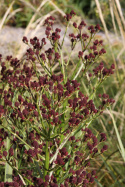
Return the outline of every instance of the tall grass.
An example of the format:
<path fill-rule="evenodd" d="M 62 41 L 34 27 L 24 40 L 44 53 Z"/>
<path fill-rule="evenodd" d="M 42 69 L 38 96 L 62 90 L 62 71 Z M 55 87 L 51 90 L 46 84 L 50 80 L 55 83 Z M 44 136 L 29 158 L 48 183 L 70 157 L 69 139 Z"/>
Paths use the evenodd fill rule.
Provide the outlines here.
<path fill-rule="evenodd" d="M 111 110 L 105 111 L 105 114 L 109 113 L 111 118 L 107 117 L 107 115 L 103 116 L 103 118 L 99 120 L 100 125 L 99 123 L 100 128 L 104 128 L 104 130 L 109 136 L 108 140 L 109 146 L 111 150 L 109 152 L 112 152 L 111 158 L 109 160 L 108 158 L 110 154 L 108 153 L 107 158 L 105 158 L 103 162 L 103 166 L 109 171 L 112 181 L 112 183 L 108 177 L 108 184 L 108 185 L 115 186 L 120 186 L 125 185 L 124 167 L 125 161 L 125 129 L 124 125 L 125 119 L 125 112 L 124 108 L 125 104 L 125 99 L 124 95 L 125 91 L 125 80 L 124 82 L 125 73 L 124 68 L 125 70 L 125 57 L 124 59 L 125 53 L 125 20 L 120 3 L 118 0 L 109 0 L 109 2 L 110 16 L 112 20 L 112 24 L 114 31 L 115 35 L 114 36 L 114 41 L 117 41 L 116 47 L 113 43 L 109 43 L 109 32 L 107 28 L 103 13 L 101 9 L 101 5 L 99 0 L 95 0 L 99 14 L 100 19 L 104 27 L 104 31 L 108 39 L 107 52 L 107 58 L 109 62 L 114 60 L 115 59 L 117 65 L 116 66 L 117 70 L 116 68 L 117 73 L 114 78 L 114 83 L 113 87 L 110 87 L 110 81 L 109 84 L 103 87 L 107 90 L 105 91 L 110 90 L 110 94 L 115 97 L 116 102 L 112 108 Z M 104 180 L 106 183 L 106 177 L 108 176 L 103 175 L 100 179 L 102 185 L 104 185 Z M 112 52 L 113 56 L 109 55 L 110 51 Z M 107 162 L 108 160 L 108 165 L 106 164 Z M 116 150 L 116 152 L 112 153 Z"/>

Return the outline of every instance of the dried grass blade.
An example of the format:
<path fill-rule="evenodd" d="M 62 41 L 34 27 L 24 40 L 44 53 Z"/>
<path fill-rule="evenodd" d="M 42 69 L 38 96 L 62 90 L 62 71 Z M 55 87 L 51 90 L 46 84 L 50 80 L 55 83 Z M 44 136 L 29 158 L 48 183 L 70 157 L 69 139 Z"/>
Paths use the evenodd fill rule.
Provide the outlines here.
<path fill-rule="evenodd" d="M 113 4 L 111 0 L 109 0 L 110 12 L 112 19 L 112 21 L 114 29 L 115 34 L 117 39 L 118 39 L 118 35 L 116 26 L 115 21 L 114 13 L 113 8 Z"/>
<path fill-rule="evenodd" d="M 118 13 L 115 3 L 113 3 L 114 11 L 115 15 L 119 28 L 121 35 L 124 48 L 125 48 L 125 33 L 122 25 L 121 20 Z"/>
<path fill-rule="evenodd" d="M 111 109 L 109 110 L 111 111 L 107 110 L 112 119 L 112 120 L 116 134 L 119 145 L 120 152 L 122 156 L 122 158 L 124 161 L 125 163 L 125 149 L 122 142 L 119 132 L 117 127 L 116 122 L 112 113 Z"/>
<path fill-rule="evenodd" d="M 48 3 L 50 4 L 61 14 L 63 15 L 61 16 L 65 16 L 65 13 L 58 7 L 51 1 Z"/>
<path fill-rule="evenodd" d="M 124 30 L 125 28 L 125 21 L 121 7 L 119 0 L 115 0 L 119 13 L 124 26 Z"/>
<path fill-rule="evenodd" d="M 35 13 L 32 17 L 25 31 L 25 34 L 23 34 L 27 36 L 28 33 L 30 28 L 36 17 L 36 16 L 40 10 L 44 5 L 45 4 L 50 0 L 45 0 L 43 1 L 42 2 L 40 5 L 37 9 Z"/>
<path fill-rule="evenodd" d="M 19 8 L 14 11 L 7 17 L 6 22 L 18 12 L 22 11 L 24 9 L 21 8 Z"/>
<path fill-rule="evenodd" d="M 12 7 L 15 2 L 15 0 L 13 1 L 12 2 L 4 15 L 2 20 L 0 24 L 0 32 L 2 28 L 7 17 L 10 12 L 10 11 Z"/>

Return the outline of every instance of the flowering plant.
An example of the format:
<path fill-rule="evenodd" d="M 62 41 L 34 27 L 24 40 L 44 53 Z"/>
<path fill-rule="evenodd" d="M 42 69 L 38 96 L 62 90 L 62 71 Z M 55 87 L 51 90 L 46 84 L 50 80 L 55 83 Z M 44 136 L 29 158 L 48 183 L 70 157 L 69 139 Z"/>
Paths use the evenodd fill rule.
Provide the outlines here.
<path fill-rule="evenodd" d="M 27 37 L 23 37 L 23 42 L 29 46 L 25 55 L 26 59 L 22 61 L 7 55 L 5 63 L 0 55 L 1 66 L 0 99 L 1 103 L 0 108 L 0 161 L 5 162 L 5 178 L 4 182 L 0 182 L 0 186 L 27 186 L 31 187 L 35 186 L 48 187 L 81 186 L 85 187 L 92 183 L 97 176 L 95 170 L 90 171 L 91 160 L 95 157 L 107 150 L 107 146 L 103 143 L 106 139 L 105 133 L 101 133 L 96 136 L 89 128 L 89 124 L 95 119 L 102 114 L 104 109 L 114 103 L 114 100 L 109 98 L 107 94 L 99 94 L 100 102 L 100 106 L 95 106 L 96 92 L 97 89 L 107 77 L 114 73 L 114 64 L 108 69 L 104 67 L 104 63 L 97 64 L 98 58 L 106 52 L 102 47 L 102 41 L 94 40 L 94 36 L 100 29 L 99 25 L 88 27 L 89 35 L 83 31 L 86 24 L 83 20 L 78 26 L 75 22 L 71 25 L 77 30 L 77 35 L 69 34 L 71 42 L 71 49 L 68 61 L 65 61 L 63 57 L 63 47 L 65 38 L 70 21 L 76 12 L 72 11 L 64 17 L 67 24 L 65 33 L 61 42 L 60 35 L 61 29 L 57 28 L 53 30 L 54 17 L 50 16 L 45 21 L 46 28 L 45 33 L 52 47 L 43 52 L 43 48 L 46 43 L 45 37 L 41 41 L 36 37 L 28 41 Z M 78 53 L 78 63 L 73 74 L 68 75 L 71 55 L 78 42 L 81 42 L 81 49 Z M 86 77 L 89 82 L 90 92 L 88 96 L 81 91 L 80 83 L 76 80 L 79 76 Z M 54 64 L 59 64 L 60 70 L 54 71 Z M 42 69 L 39 70 L 37 66 L 38 62 Z"/>

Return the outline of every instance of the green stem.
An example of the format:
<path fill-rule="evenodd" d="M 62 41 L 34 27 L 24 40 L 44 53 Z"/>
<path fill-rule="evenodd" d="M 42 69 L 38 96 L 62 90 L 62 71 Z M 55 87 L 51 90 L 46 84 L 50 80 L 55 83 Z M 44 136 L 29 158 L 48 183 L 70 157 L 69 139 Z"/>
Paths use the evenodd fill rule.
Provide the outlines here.
<path fill-rule="evenodd" d="M 66 27 L 64 35 L 60 49 L 61 47 L 61 50 L 64 42 L 64 41 L 67 31 L 69 23 L 70 22 L 68 22 Z"/>
<path fill-rule="evenodd" d="M 64 64 L 62 51 L 60 52 L 61 56 L 61 61 L 62 69 L 61 67 L 64 79 L 64 84 L 65 82 L 65 71 Z"/>
<path fill-rule="evenodd" d="M 48 75 L 49 76 L 51 76 L 51 73 L 47 67 L 45 66 L 44 61 L 41 60 L 39 56 L 38 55 L 38 60 L 41 65 L 45 71 Z"/>
<path fill-rule="evenodd" d="M 68 66 L 72 53 L 72 50 L 69 55 L 69 57 L 66 65 Z"/>
<path fill-rule="evenodd" d="M 43 127 L 44 130 L 45 128 L 41 115 L 40 110 L 40 109 L 38 105 L 39 104 L 36 104 L 39 115 L 41 123 Z"/>
<path fill-rule="evenodd" d="M 96 85 L 94 90 L 92 94 L 90 95 L 89 99 L 93 99 L 96 92 L 98 88 L 104 81 L 106 77 L 105 78 L 99 81 L 97 85 Z"/>
<path fill-rule="evenodd" d="M 79 66 L 77 67 L 77 72 L 74 78 L 72 79 L 74 80 L 78 77 L 81 71 L 84 66 L 84 64 L 81 64 L 80 69 Z M 79 71 L 78 69 L 79 68 Z M 76 72 L 76 71 L 75 70 L 75 72 Z"/>
<path fill-rule="evenodd" d="M 81 42 L 81 47 L 83 52 L 85 47 L 84 40 L 82 39 L 82 35 L 80 38 Z M 80 35 L 81 35 L 81 34 L 80 33 Z"/>
<path fill-rule="evenodd" d="M 39 76 L 37 70 L 36 71 L 36 66 L 35 62 L 31 61 L 31 62 L 33 66 L 33 68 L 35 72 L 38 79 L 39 81 Z"/>
<path fill-rule="evenodd" d="M 44 173 L 44 178 L 47 174 L 47 170 L 49 170 L 49 152 L 48 145 L 48 141 L 46 141 L 45 155 L 45 161 L 44 168 L 45 166 Z"/>
<path fill-rule="evenodd" d="M 43 127 L 44 130 L 45 128 L 42 118 L 40 111 L 39 104 L 38 106 L 39 98 L 38 93 L 36 93 L 36 104 L 39 115 L 41 123 Z"/>
<path fill-rule="evenodd" d="M 74 80 L 75 77 L 77 72 L 78 72 L 78 67 L 79 69 L 81 59 L 80 58 L 75 69 L 75 71 L 74 71 L 71 79 Z"/>
<path fill-rule="evenodd" d="M 86 45 L 84 50 L 82 51 L 84 52 L 86 50 L 90 43 L 92 39 L 93 37 L 94 39 L 94 34 L 92 37 L 92 34 L 91 34 L 88 44 Z"/>

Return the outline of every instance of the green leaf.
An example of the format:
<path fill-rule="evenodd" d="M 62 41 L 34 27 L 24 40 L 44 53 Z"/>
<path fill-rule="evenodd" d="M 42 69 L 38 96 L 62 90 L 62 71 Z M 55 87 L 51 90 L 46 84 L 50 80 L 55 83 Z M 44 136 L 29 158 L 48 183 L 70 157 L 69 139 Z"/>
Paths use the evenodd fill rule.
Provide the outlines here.
<path fill-rule="evenodd" d="M 19 160 L 18 163 L 18 170 L 20 168 L 23 156 L 25 148 L 23 147 L 21 151 L 21 155 Z"/>
<path fill-rule="evenodd" d="M 99 187 L 103 187 L 101 183 L 96 179 L 95 180 L 95 181 L 98 185 Z"/>
<path fill-rule="evenodd" d="M 38 171 L 41 178 L 43 178 L 43 175 L 39 166 L 37 162 L 35 160 L 36 167 Z"/>
<path fill-rule="evenodd" d="M 45 159 L 44 166 L 45 167 L 44 172 L 44 178 L 47 174 L 47 170 L 49 169 L 49 152 L 48 145 L 48 141 L 46 141 L 45 155 Z"/>
<path fill-rule="evenodd" d="M 13 170 L 11 166 L 6 162 L 5 169 L 5 175 L 4 182 L 12 182 L 12 178 Z M 8 137 L 7 138 L 7 153 L 9 151 L 10 145 L 10 141 Z M 7 157 L 8 159 L 8 156 Z"/>

